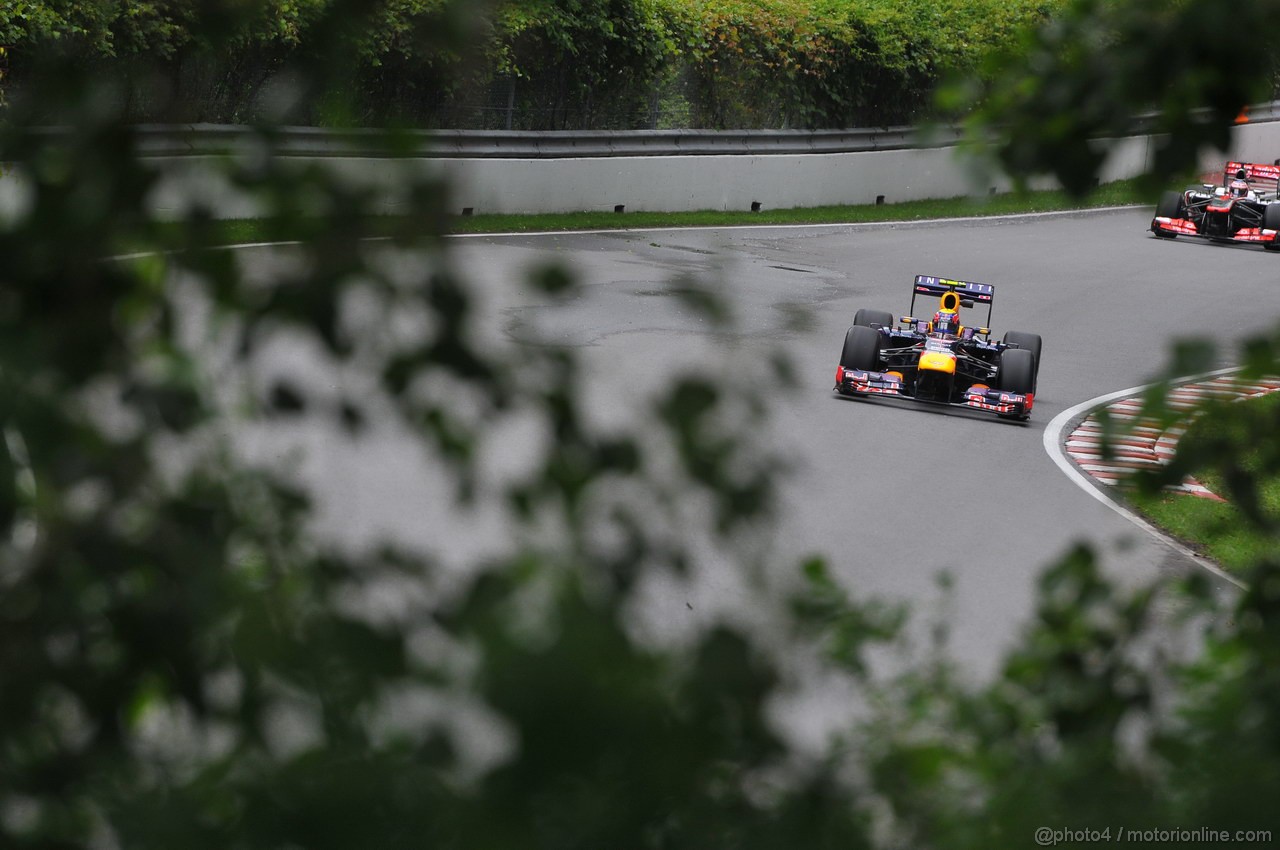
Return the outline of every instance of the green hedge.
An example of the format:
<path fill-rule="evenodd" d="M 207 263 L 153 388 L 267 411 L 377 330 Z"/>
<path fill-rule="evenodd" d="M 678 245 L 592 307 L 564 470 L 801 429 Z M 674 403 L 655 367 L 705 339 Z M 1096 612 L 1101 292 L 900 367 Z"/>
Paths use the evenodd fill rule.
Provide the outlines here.
<path fill-rule="evenodd" d="M 11 84 L 20 87 L 39 48 L 53 46 L 82 55 L 86 62 L 131 65 L 140 60 L 161 71 L 165 96 L 139 97 L 137 108 L 144 118 L 166 117 L 177 105 L 185 121 L 244 121 L 258 117 L 278 72 L 299 52 L 324 51 L 349 78 L 350 109 L 334 111 L 332 102 L 299 92 L 288 120 L 305 123 L 406 123 L 411 125 L 545 129 L 676 127 L 743 128 L 820 128 L 910 123 L 929 113 L 933 92 L 945 74 L 977 74 L 983 53 L 1012 44 L 1020 29 L 1043 20 L 1062 5 L 1062 0 L 569 0 L 495 0 L 487 4 L 449 0 L 389 0 L 371 5 L 337 40 L 313 24 L 339 0 L 259 0 L 251 23 L 217 28 L 216 5 L 198 7 L 175 0 L 43 0 L 0 9 L 0 44 L 10 45 Z M 444 47 L 462 30 L 467 51 Z"/>

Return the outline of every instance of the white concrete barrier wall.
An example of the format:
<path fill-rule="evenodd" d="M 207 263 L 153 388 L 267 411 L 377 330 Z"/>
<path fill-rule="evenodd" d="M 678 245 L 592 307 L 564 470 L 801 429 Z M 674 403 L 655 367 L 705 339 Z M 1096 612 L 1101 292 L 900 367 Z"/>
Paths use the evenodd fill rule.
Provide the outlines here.
<path fill-rule="evenodd" d="M 633 212 L 651 211 L 750 210 L 755 203 L 766 209 L 876 203 L 878 198 L 886 203 L 984 193 L 993 188 L 968 171 L 950 148 L 807 155 L 757 155 L 638 157 L 561 160 L 456 160 L 442 163 L 454 185 L 454 204 L 482 213 L 609 211 L 620 205 Z M 1006 179 L 993 184 L 998 191 L 1009 187 Z"/>
<path fill-rule="evenodd" d="M 341 179 L 375 191 L 380 209 L 391 214 L 406 208 L 403 192 L 407 176 L 443 176 L 452 186 L 451 206 L 457 213 L 467 208 L 476 213 L 546 213 L 613 210 L 620 205 L 628 212 L 654 211 L 745 210 L 820 206 L 874 204 L 882 196 L 885 203 L 981 195 L 1012 188 L 1007 177 L 984 177 L 951 146 L 914 149 L 779 155 L 756 154 L 515 159 L 463 158 L 289 157 L 287 161 L 301 168 L 320 163 Z M 249 218 L 261 213 L 252 199 L 230 186 L 220 173 L 218 157 L 204 155 L 152 156 L 166 174 L 148 201 L 159 216 L 180 216 L 196 202 L 209 207 L 221 218 Z M 1250 123 L 1236 128 L 1230 157 L 1269 163 L 1280 157 L 1280 122 Z M 1153 139 L 1143 136 L 1106 143 L 1110 151 L 1100 178 L 1105 182 L 1132 177 L 1145 170 L 1152 157 Z M 0 178 L 0 218 L 20 209 L 24 192 L 12 169 Z M 1225 155 L 1206 150 L 1203 161 L 1206 170 L 1220 167 Z M 1035 188 L 1052 187 L 1051 179 L 1037 180 Z"/>
<path fill-rule="evenodd" d="M 843 204 L 874 204 L 880 195 L 887 202 L 957 196 L 985 190 L 955 161 L 952 149 L 935 149 L 807 155 L 750 155 L 536 159 L 465 158 L 400 160 L 343 158 L 320 160 L 293 156 L 288 162 L 303 167 L 321 161 L 336 174 L 356 184 L 379 187 L 383 211 L 394 212 L 403 205 L 395 187 L 405 184 L 405 175 L 445 176 L 452 188 L 451 206 L 457 211 L 469 209 L 476 213 L 545 213 L 613 210 L 620 205 L 630 212 L 653 211 L 750 210 L 754 202 L 766 209 Z M 151 199 L 155 210 L 167 216 L 179 215 L 194 202 L 211 203 L 225 217 L 246 217 L 256 214 L 253 202 L 233 191 L 217 176 L 216 161 L 207 157 L 179 157 L 162 159 L 168 178 Z"/>
<path fill-rule="evenodd" d="M 569 158 L 559 159 L 405 159 L 289 157 L 288 162 L 302 168 L 319 162 L 352 184 L 377 188 L 382 212 L 395 213 L 406 206 L 399 190 L 410 176 L 440 176 L 450 181 L 452 210 L 502 214 L 610 211 L 621 205 L 627 212 L 657 212 L 749 210 L 758 202 L 761 209 L 868 204 L 953 197 L 1007 191 L 1012 185 L 1006 177 L 984 180 L 958 159 L 954 148 L 797 155 L 721 155 Z M 152 208 L 165 218 L 180 215 L 194 203 L 210 204 L 221 218 L 250 218 L 259 212 L 254 202 L 219 178 L 214 157 L 175 157 L 159 159 L 168 175 L 151 198 Z"/>
<path fill-rule="evenodd" d="M 1261 163 L 1274 163 L 1280 159 L 1280 120 L 1239 125 L 1233 130 L 1231 147 L 1229 158 L 1239 161 Z M 1202 161 L 1206 166 L 1206 170 L 1221 167 L 1224 157 L 1220 152 L 1206 151 Z"/>

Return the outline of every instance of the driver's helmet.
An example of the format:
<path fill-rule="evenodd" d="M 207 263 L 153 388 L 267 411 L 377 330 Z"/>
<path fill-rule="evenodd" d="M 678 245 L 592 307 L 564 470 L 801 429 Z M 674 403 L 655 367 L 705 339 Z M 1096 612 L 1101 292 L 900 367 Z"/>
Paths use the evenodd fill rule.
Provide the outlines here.
<path fill-rule="evenodd" d="M 932 330 L 937 333 L 953 336 L 959 335 L 960 325 L 958 313 L 954 311 L 944 310 L 940 310 L 934 315 L 932 326 Z"/>
<path fill-rule="evenodd" d="M 1232 197 L 1243 197 L 1247 196 L 1250 190 L 1250 186 L 1248 182 L 1244 177 L 1244 171 L 1237 172 L 1236 178 L 1231 181 L 1228 187 Z"/>

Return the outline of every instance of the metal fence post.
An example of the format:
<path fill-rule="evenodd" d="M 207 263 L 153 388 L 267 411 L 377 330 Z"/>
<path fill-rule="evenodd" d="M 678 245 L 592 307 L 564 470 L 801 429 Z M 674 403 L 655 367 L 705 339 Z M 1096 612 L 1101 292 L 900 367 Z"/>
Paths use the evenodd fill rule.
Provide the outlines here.
<path fill-rule="evenodd" d="M 505 129 L 509 131 L 513 129 L 513 120 L 515 103 L 516 85 L 514 76 L 510 78 L 508 92 L 505 122 Z"/>

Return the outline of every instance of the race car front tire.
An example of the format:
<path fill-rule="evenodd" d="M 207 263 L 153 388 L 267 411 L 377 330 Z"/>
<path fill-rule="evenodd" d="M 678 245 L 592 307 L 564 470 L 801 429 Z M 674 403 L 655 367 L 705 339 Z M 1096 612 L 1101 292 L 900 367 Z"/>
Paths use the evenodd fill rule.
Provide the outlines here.
<path fill-rule="evenodd" d="M 1024 349 L 1007 349 L 1001 352 L 998 374 L 1000 389 L 1011 393 L 1028 394 L 1035 392 L 1035 359 L 1031 351 Z"/>
<path fill-rule="evenodd" d="M 1156 215 L 1161 217 L 1180 218 L 1185 217 L 1185 205 L 1183 193 L 1176 191 L 1166 191 L 1162 195 L 1157 206 Z"/>
<path fill-rule="evenodd" d="M 840 365 L 846 370 L 877 371 L 880 348 L 880 333 L 872 328 L 860 325 L 854 325 L 847 331 L 842 351 Z"/>
<path fill-rule="evenodd" d="M 860 308 L 855 314 L 852 325 L 870 327 L 874 324 L 890 328 L 894 326 L 894 318 L 893 314 L 887 311 L 874 310 L 866 308 Z"/>
<path fill-rule="evenodd" d="M 1265 206 L 1263 217 L 1263 227 L 1266 229 L 1280 231 L 1280 203 L 1273 203 Z M 1280 245 L 1275 242 L 1264 243 L 1264 247 L 1270 250 L 1280 250 Z"/>
<path fill-rule="evenodd" d="M 1177 219 L 1184 218 L 1186 213 L 1185 200 L 1182 192 L 1168 191 L 1163 193 L 1156 209 L 1156 216 Z M 1157 237 L 1171 239 L 1176 238 L 1177 234 L 1161 230 L 1153 224 L 1152 231 Z"/>
<path fill-rule="evenodd" d="M 1040 335 L 1026 332 L 1012 330 L 1005 333 L 1003 340 L 1005 344 L 1015 344 L 1021 349 L 1030 351 L 1034 357 L 1033 378 L 1033 386 L 1038 377 L 1038 372 L 1041 358 L 1042 344 L 1042 339 Z"/>

